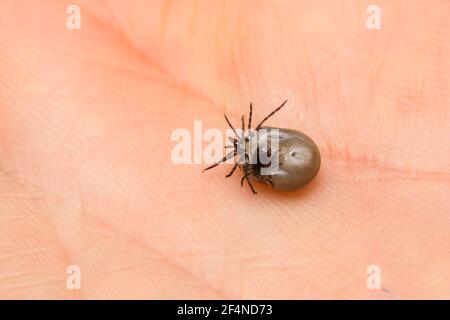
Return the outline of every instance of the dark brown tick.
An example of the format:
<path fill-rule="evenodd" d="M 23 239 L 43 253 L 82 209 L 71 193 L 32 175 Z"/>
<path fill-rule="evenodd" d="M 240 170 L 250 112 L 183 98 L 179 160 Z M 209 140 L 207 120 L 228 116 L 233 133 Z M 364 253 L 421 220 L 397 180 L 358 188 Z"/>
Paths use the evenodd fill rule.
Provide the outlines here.
<path fill-rule="evenodd" d="M 320 168 L 321 161 L 320 152 L 313 140 L 303 133 L 297 130 L 271 127 L 262 127 L 263 123 L 281 109 L 287 103 L 287 99 L 259 123 L 254 130 L 251 129 L 252 113 L 252 106 L 251 102 L 248 122 L 248 133 L 245 135 L 245 125 L 244 116 L 241 117 L 242 131 L 239 135 L 225 114 L 225 119 L 236 137 L 229 139 L 233 144 L 225 147 L 234 149 L 218 162 L 202 170 L 208 170 L 238 155 L 238 160 L 226 177 L 231 177 L 238 166 L 244 174 L 241 180 L 241 188 L 245 179 L 253 193 L 257 194 L 252 183 L 251 179 L 264 183 L 279 191 L 292 191 L 307 185 L 317 174 Z M 264 160 L 263 154 L 268 155 Z"/>

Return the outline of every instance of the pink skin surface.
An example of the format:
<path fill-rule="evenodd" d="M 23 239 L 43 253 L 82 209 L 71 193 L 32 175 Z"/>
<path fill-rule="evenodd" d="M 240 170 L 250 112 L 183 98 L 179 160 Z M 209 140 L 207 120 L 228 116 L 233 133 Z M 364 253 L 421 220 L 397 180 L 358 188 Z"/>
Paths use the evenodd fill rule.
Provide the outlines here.
<path fill-rule="evenodd" d="M 2 0 L 0 12 L 0 298 L 276 298 L 358 298 L 367 299 L 450 298 L 450 2 L 435 0 L 377 0 L 382 10 L 382 29 L 366 29 L 368 1 L 248 1 L 208 1 L 80 0 L 81 30 L 67 30 L 65 1 Z M 253 196 L 248 188 L 239 189 L 240 172 L 225 180 L 230 164 L 201 174 L 204 165 L 174 165 L 171 161 L 171 134 L 175 128 L 192 129 L 194 120 L 203 120 L 203 127 L 225 130 L 224 111 L 237 126 L 250 101 L 254 103 L 254 124 L 286 98 L 290 103 L 266 124 L 300 130 L 314 139 L 322 153 L 322 166 L 318 176 L 306 189 L 285 195 L 255 182 L 259 195 Z M 381 267 L 383 290 L 369 290 L 366 284 L 368 265 Z M 70 264 L 81 266 L 81 290 L 66 289 L 67 268 Z"/>

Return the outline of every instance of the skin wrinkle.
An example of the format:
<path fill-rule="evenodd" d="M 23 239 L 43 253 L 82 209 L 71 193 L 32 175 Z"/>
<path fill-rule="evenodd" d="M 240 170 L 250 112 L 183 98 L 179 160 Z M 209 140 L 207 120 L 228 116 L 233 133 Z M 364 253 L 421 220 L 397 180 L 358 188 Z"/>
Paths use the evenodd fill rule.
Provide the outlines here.
<path fill-rule="evenodd" d="M 170 258 L 166 256 L 160 252 L 144 240 L 136 237 L 133 237 L 135 244 L 138 244 L 139 246 L 148 250 L 148 252 L 166 262 L 167 265 L 172 269 L 181 271 L 182 273 L 191 278 L 196 282 L 202 283 L 207 289 L 215 294 L 217 299 L 230 299 L 226 294 L 216 287 L 211 283 L 194 272 L 194 271 L 187 268 Z M 101 223 L 108 226 L 108 228 L 112 231 L 111 234 L 117 234 L 128 235 L 122 230 L 120 230 L 111 225 L 106 222 L 108 221 L 102 221 Z"/>
<path fill-rule="evenodd" d="M 147 65 L 148 65 L 161 76 L 164 81 L 181 92 L 201 102 L 206 102 L 214 105 L 213 101 L 214 100 L 197 90 L 191 87 L 186 83 L 181 82 L 172 77 L 171 75 L 154 61 L 151 58 L 147 53 L 136 46 L 127 34 L 127 33 L 115 28 L 111 23 L 100 18 L 96 15 L 88 10 L 85 11 L 96 21 L 104 25 L 103 28 L 108 29 L 108 32 L 112 30 L 121 36 L 125 40 L 128 47 L 133 49 L 136 53 L 136 56 L 145 60 Z M 117 16 L 114 14 L 112 9 L 107 5 L 109 12 L 111 12 L 114 19 L 116 21 L 125 29 L 123 25 L 118 22 Z"/>
<path fill-rule="evenodd" d="M 26 208 L 32 210 L 29 212 L 35 213 L 39 212 L 42 213 L 44 212 L 41 207 L 40 203 L 44 198 L 44 197 L 32 195 L 29 190 L 25 185 L 17 183 L 18 182 L 14 180 L 13 184 L 15 189 L 18 189 L 18 192 L 23 193 L 27 196 L 26 199 L 30 200 L 31 204 Z M 65 277 L 65 274 L 61 274 L 61 276 L 52 276 L 54 280 L 49 281 L 48 276 L 45 280 L 24 284 L 22 286 L 18 286 L 11 288 L 14 290 L 22 289 L 30 287 L 36 287 L 43 284 L 47 284 L 55 282 L 61 281 L 61 278 Z M 52 232 L 56 241 L 52 241 L 56 246 L 59 252 L 59 259 L 64 259 L 66 265 L 69 265 L 70 257 L 68 252 L 61 242 L 57 241 L 57 232 Z M 44 218 L 43 223 L 50 226 L 48 229 L 51 231 L 53 230 L 52 225 L 50 219 L 46 219 L 46 215 L 39 215 L 39 217 Z M 14 199 L 8 198 L 8 201 L 13 208 L 16 208 L 16 201 L 11 201 Z M 36 249 L 32 249 L 22 253 L 29 257 L 29 253 L 36 253 Z M 13 181 L 14 177 L 10 174 L 7 178 L 9 182 Z M 78 295 L 76 291 L 73 295 L 80 297 L 82 295 Z M 24 203 L 20 202 L 20 206 L 23 207 Z M 2 183 L 7 181 L 6 179 L 2 179 Z M 29 222 L 29 217 L 25 220 Z M 3 281 L 8 278 L 3 278 L 2 282 Z M 42 249 L 38 249 L 38 253 Z M 28 200 L 25 204 L 28 205 Z M 47 253 L 47 250 L 43 251 Z M 19 257 L 16 254 L 15 257 Z M 5 176 L 2 174 L 3 178 Z"/>
<path fill-rule="evenodd" d="M 347 163 L 349 167 L 352 165 L 357 164 L 364 165 L 367 169 L 372 167 L 380 170 L 384 172 L 389 172 L 402 174 L 409 175 L 413 175 L 414 178 L 421 177 L 441 177 L 445 179 L 450 177 L 450 172 L 430 171 L 422 170 L 419 168 L 415 169 L 413 168 L 409 169 L 400 167 L 388 162 L 387 160 L 383 161 L 373 156 L 368 155 L 364 157 L 358 157 L 351 151 L 345 148 L 346 152 L 341 149 L 324 149 L 323 147 L 319 147 L 321 154 L 323 154 L 327 160 L 343 162 Z"/>
<path fill-rule="evenodd" d="M 185 268 L 181 265 L 172 260 L 172 259 L 161 254 L 153 247 L 144 240 L 137 237 L 135 235 L 130 237 L 124 230 L 118 229 L 111 225 L 104 219 L 100 219 L 98 223 L 102 224 L 103 228 L 107 234 L 112 235 L 115 239 L 119 235 L 124 236 L 124 239 L 133 239 L 132 241 L 128 240 L 124 240 L 124 243 L 129 243 L 146 249 L 146 256 L 150 253 L 153 257 L 157 257 L 172 269 L 176 272 L 180 271 L 187 276 L 193 279 L 194 282 L 199 282 L 203 284 L 207 290 L 209 290 L 215 294 L 218 299 L 226 299 L 222 292 L 218 290 L 203 279 L 198 277 L 195 273 Z M 96 279 L 96 272 L 87 274 L 88 280 L 89 278 Z M 130 263 L 126 266 L 134 266 L 146 263 L 143 261 L 141 262 Z M 114 270 L 119 271 L 124 268 L 127 270 L 126 267 L 115 267 L 106 271 Z M 98 274 L 104 274 L 105 270 L 103 270 L 98 272 Z M 150 257 L 149 261 L 153 260 Z"/>

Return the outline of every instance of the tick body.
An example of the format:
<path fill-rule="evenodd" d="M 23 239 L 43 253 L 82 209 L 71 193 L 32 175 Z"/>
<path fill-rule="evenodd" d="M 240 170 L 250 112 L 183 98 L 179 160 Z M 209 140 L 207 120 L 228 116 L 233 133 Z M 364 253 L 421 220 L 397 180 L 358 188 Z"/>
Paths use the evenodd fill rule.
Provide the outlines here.
<path fill-rule="evenodd" d="M 235 134 L 235 138 L 230 139 L 234 144 L 226 147 L 234 149 L 221 160 L 203 170 L 205 171 L 211 169 L 233 157 L 238 156 L 239 161 L 235 163 L 231 171 L 226 177 L 230 177 L 235 171 L 238 166 L 244 174 L 241 180 L 241 187 L 245 179 L 255 195 L 257 193 L 251 181 L 254 180 L 266 184 L 279 191 L 292 191 L 307 185 L 317 174 L 320 168 L 321 160 L 320 153 L 318 148 L 312 139 L 305 134 L 297 130 L 271 127 L 262 127 L 263 123 L 284 106 L 288 102 L 286 100 L 259 123 L 254 130 L 251 130 L 252 112 L 252 104 L 250 104 L 250 110 L 248 122 L 248 134 L 244 135 L 245 125 L 243 115 L 241 119 L 242 125 L 242 133 L 239 135 L 225 115 L 225 119 Z M 267 154 L 270 161 L 264 161 L 260 154 Z M 257 143 L 253 143 L 256 139 Z"/>

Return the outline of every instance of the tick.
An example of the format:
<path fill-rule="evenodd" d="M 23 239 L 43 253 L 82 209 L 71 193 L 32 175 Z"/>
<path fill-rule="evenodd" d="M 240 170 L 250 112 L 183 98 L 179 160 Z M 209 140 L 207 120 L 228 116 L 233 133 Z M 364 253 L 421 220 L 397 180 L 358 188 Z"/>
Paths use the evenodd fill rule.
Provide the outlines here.
<path fill-rule="evenodd" d="M 251 102 L 248 120 L 248 130 L 246 134 L 244 116 L 241 117 L 242 130 L 239 135 L 225 114 L 225 119 L 235 136 L 230 138 L 232 144 L 225 147 L 234 149 L 227 154 L 224 158 L 203 170 L 209 170 L 234 157 L 239 156 L 239 160 L 234 165 L 232 169 L 225 177 L 231 177 L 238 166 L 244 174 L 241 180 L 241 188 L 245 179 L 253 193 L 257 194 L 251 180 L 254 180 L 266 184 L 279 191 L 292 191 L 307 185 L 317 174 L 320 168 L 321 160 L 319 149 L 311 138 L 298 130 L 262 126 L 265 122 L 287 104 L 287 100 L 265 117 L 252 131 L 251 127 L 253 107 Z M 263 161 L 261 154 L 265 153 L 270 161 Z M 270 168 L 274 169 L 268 174 L 266 170 Z"/>

